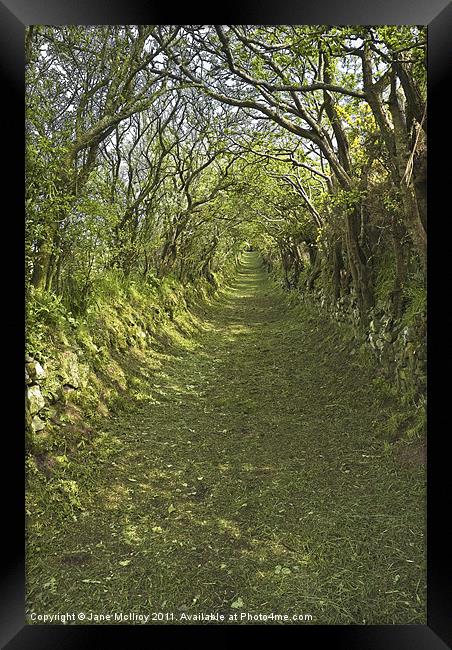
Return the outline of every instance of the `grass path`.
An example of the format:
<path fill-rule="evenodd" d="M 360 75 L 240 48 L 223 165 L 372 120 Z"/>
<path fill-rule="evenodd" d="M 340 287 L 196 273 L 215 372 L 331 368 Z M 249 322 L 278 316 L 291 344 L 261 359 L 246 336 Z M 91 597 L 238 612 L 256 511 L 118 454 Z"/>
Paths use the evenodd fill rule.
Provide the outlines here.
<path fill-rule="evenodd" d="M 100 437 L 96 453 L 83 452 L 85 461 L 64 470 L 68 494 L 73 479 L 80 488 L 72 494 L 72 512 L 53 503 L 36 510 L 29 524 L 28 609 L 37 612 L 136 613 L 169 612 L 177 624 L 196 613 L 312 614 L 314 624 L 425 623 L 424 466 L 419 462 L 408 462 L 382 445 L 381 428 L 388 415 L 372 390 L 372 373 L 339 346 L 333 323 L 324 323 L 302 306 L 290 307 L 262 270 L 257 255 L 247 253 L 234 283 L 198 315 L 199 328 L 193 344 L 176 355 L 168 355 L 164 364 L 150 376 L 142 371 L 140 391 L 112 418 Z"/>

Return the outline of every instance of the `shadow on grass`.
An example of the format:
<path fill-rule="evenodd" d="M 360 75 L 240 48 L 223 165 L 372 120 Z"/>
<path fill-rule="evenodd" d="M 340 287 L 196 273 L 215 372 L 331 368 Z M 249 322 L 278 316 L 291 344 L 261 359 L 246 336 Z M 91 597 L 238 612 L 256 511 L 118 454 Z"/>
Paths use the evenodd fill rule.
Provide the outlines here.
<path fill-rule="evenodd" d="M 348 372 L 346 362 L 328 332 L 320 336 L 320 323 L 300 322 L 265 278 L 255 254 L 247 254 L 235 280 L 206 305 L 199 305 L 178 325 L 170 324 L 154 350 L 136 350 L 118 360 L 130 386 L 117 410 L 98 432 L 91 449 L 81 450 L 76 460 L 65 462 L 33 506 L 28 552 L 28 606 L 35 611 L 96 611 L 172 612 L 177 623 L 182 613 L 213 612 L 228 615 L 238 610 L 253 613 L 312 614 L 316 624 L 425 623 L 425 564 L 422 469 L 404 471 L 393 456 L 385 455 L 373 432 L 376 408 L 369 393 L 363 368 Z"/>

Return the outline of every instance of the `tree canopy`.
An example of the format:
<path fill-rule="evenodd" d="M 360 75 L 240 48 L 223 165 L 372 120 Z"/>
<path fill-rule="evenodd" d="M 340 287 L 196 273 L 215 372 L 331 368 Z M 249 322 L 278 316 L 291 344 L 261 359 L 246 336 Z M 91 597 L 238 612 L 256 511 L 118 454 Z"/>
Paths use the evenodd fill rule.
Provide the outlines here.
<path fill-rule="evenodd" d="M 365 326 L 377 302 L 399 319 L 407 308 L 411 283 L 422 285 L 426 261 L 426 30 L 420 26 L 165 26 L 119 26 L 30 26 L 26 38 L 27 78 L 27 147 L 26 170 L 27 244 L 27 284 L 35 290 L 57 293 L 75 314 L 87 309 L 97 281 L 107 273 L 146 278 L 171 274 L 186 282 L 209 278 L 247 242 L 259 250 L 268 264 L 281 269 L 287 286 L 320 291 L 330 305 L 347 295 Z"/>

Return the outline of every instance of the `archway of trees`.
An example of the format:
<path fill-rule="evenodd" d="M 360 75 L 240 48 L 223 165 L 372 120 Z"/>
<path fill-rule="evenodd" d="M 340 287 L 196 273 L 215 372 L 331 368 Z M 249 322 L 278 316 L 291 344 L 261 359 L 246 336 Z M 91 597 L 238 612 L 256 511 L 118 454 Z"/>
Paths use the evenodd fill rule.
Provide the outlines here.
<path fill-rule="evenodd" d="M 426 116 L 425 29 L 416 27 L 234 26 L 178 26 L 56 27 L 30 26 L 27 35 L 27 281 L 35 288 L 60 294 L 75 313 L 85 310 L 97 278 L 112 268 L 127 276 L 170 273 L 187 282 L 221 267 L 226 256 L 236 252 L 245 239 L 251 241 L 271 264 L 281 266 L 286 284 L 311 290 L 320 285 L 329 304 L 347 295 L 359 311 L 361 323 L 367 325 L 377 301 L 399 319 L 410 304 L 410 287 L 421 288 L 426 260 Z"/>

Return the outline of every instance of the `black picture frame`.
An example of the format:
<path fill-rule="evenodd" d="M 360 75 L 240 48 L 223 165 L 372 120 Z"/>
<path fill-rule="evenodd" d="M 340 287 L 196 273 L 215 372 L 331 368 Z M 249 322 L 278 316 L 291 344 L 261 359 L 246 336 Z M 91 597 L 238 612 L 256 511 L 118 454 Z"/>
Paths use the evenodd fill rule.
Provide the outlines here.
<path fill-rule="evenodd" d="M 133 647 L 169 639 L 183 631 L 183 643 L 193 642 L 196 637 L 210 637 L 219 633 L 225 640 L 230 636 L 263 633 L 285 638 L 288 632 L 309 649 L 323 645 L 350 650 L 440 650 L 452 646 L 452 598 L 450 541 L 443 525 L 451 511 L 448 456 L 443 449 L 450 427 L 447 410 L 448 382 L 440 378 L 441 368 L 450 356 L 451 321 L 446 319 L 442 311 L 451 277 L 446 230 L 452 217 L 447 197 L 452 178 L 443 151 L 452 151 L 447 142 L 451 130 L 446 99 L 452 65 L 452 4 L 444 0 L 383 0 L 367 4 L 359 0 L 309 0 L 259 4 L 252 0 L 229 5 L 217 16 L 204 9 L 199 11 L 190 3 L 179 9 L 137 0 L 122 2 L 114 0 L 0 0 L 0 65 L 3 95 L 2 108 L 7 111 L 3 121 L 4 135 L 10 135 L 11 143 L 2 156 L 8 163 L 3 175 L 3 226 L 8 225 L 6 245 L 14 254 L 4 281 L 6 292 L 5 335 L 12 362 L 7 366 L 9 391 L 4 400 L 4 409 L 13 414 L 12 425 L 3 428 L 3 459 L 12 470 L 4 494 L 4 514 L 2 567 L 0 643 L 11 650 L 89 647 L 108 648 L 107 636 L 114 634 L 115 644 L 124 641 Z M 217 22 L 243 24 L 315 24 L 350 25 L 395 24 L 428 25 L 429 109 L 428 197 L 432 226 L 429 244 L 428 374 L 429 378 L 427 495 L 428 547 L 428 625 L 358 626 L 134 626 L 53 626 L 25 625 L 24 490 L 25 486 L 22 394 L 21 390 L 24 342 L 24 293 L 22 280 L 24 276 L 24 200 L 24 29 L 29 24 L 175 24 L 191 24 Z M 7 194 L 9 199 L 8 211 L 4 207 Z"/>

